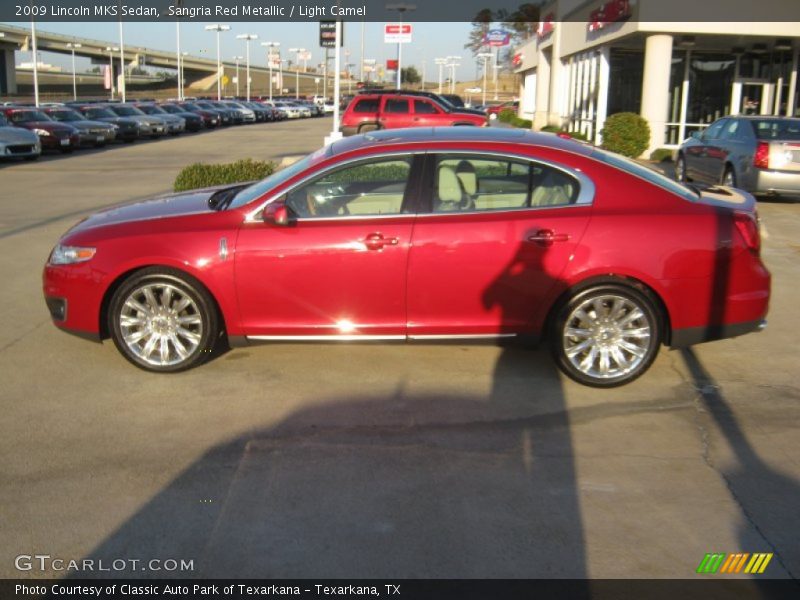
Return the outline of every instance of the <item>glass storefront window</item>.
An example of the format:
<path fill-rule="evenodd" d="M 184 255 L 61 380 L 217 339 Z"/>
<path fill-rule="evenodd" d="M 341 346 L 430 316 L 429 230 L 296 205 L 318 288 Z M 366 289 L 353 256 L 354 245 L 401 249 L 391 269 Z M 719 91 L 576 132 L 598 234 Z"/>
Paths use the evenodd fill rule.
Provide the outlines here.
<path fill-rule="evenodd" d="M 608 95 L 608 107 L 607 114 L 610 115 L 621 112 L 633 112 L 639 114 L 641 107 L 641 100 L 644 66 L 644 55 L 642 51 L 635 51 L 624 49 L 612 48 L 610 55 L 610 83 Z"/>
<path fill-rule="evenodd" d="M 689 73 L 690 89 L 687 117 L 687 122 L 694 123 L 710 123 L 721 117 L 730 113 L 731 87 L 734 79 L 735 69 L 735 58 L 728 54 L 720 54 L 693 52 L 691 56 Z"/>

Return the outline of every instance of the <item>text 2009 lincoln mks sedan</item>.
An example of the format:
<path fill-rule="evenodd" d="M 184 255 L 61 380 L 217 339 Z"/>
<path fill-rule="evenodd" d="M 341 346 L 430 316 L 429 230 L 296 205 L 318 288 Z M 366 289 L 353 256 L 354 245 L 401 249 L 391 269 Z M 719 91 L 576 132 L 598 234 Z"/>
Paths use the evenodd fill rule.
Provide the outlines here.
<path fill-rule="evenodd" d="M 260 182 L 170 195 L 93 214 L 68 231 L 54 248 L 44 271 L 44 294 L 55 324 L 94 340 L 111 337 L 122 354 L 134 364 L 151 371 L 178 371 L 201 363 L 216 344 L 244 345 L 260 341 L 337 340 L 474 340 L 547 337 L 560 367 L 569 376 L 588 385 L 611 386 L 631 381 L 648 369 L 662 343 L 676 347 L 747 333 L 763 326 L 770 294 L 770 275 L 759 258 L 760 240 L 754 199 L 747 193 L 724 187 L 695 191 L 623 158 L 555 135 L 511 130 L 458 128 L 381 131 L 336 142 Z"/>

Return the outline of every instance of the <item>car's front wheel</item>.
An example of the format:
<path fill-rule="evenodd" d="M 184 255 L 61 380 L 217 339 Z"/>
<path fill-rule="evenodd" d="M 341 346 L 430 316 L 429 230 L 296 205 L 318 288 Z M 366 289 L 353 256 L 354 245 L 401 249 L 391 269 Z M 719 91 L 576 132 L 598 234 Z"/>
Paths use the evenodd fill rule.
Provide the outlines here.
<path fill-rule="evenodd" d="M 184 370 L 198 365 L 208 358 L 219 336 L 219 322 L 214 302 L 208 292 L 191 277 L 171 269 L 147 268 L 135 273 L 116 290 L 109 304 L 108 319 L 108 328 L 115 344 L 124 357 L 137 366 L 146 370 L 158 372 L 174 372 Z"/>
<path fill-rule="evenodd" d="M 682 154 L 677 157 L 675 171 L 676 169 L 676 177 L 677 181 L 682 182 L 688 182 L 685 159 Z"/>
<path fill-rule="evenodd" d="M 616 284 L 601 284 L 579 292 L 562 305 L 557 314 L 551 336 L 551 343 L 554 356 L 559 366 L 569 377 L 583 384 L 598 387 L 611 387 L 626 384 L 643 374 L 651 365 L 657 354 L 662 334 L 661 319 L 653 301 L 647 294 L 634 288 Z"/>

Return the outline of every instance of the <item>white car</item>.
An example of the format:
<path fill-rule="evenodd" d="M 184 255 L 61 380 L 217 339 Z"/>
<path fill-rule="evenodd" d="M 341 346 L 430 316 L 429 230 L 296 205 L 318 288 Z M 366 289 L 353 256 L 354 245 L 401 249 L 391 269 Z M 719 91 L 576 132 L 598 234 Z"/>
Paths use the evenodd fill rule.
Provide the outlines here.
<path fill-rule="evenodd" d="M 9 126 L 4 114 L 0 113 L 0 158 L 12 158 L 16 157 L 25 158 L 29 160 L 36 160 L 41 154 L 41 147 L 38 135 L 30 130 L 19 127 Z"/>
<path fill-rule="evenodd" d="M 302 112 L 300 107 L 289 103 L 281 101 L 278 101 L 273 104 L 277 109 L 281 111 L 285 114 L 287 118 L 292 119 L 297 119 L 303 117 Z M 310 110 L 309 115 L 310 117 Z"/>

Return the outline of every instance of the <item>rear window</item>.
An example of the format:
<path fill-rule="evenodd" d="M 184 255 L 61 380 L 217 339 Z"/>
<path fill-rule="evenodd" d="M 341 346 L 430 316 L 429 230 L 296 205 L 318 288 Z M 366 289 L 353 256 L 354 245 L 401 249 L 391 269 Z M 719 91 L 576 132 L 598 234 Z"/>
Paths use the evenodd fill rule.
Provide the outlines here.
<path fill-rule="evenodd" d="M 357 113 L 374 113 L 378 111 L 379 103 L 379 99 L 375 98 L 366 98 L 358 101 L 355 105 L 353 111 Z"/>
<path fill-rule="evenodd" d="M 402 99 L 387 99 L 385 106 L 384 113 L 409 113 L 409 104 L 408 100 Z"/>
<path fill-rule="evenodd" d="M 758 139 L 765 140 L 773 139 L 778 140 L 800 141 L 800 119 L 760 119 L 751 121 L 755 133 Z"/>

